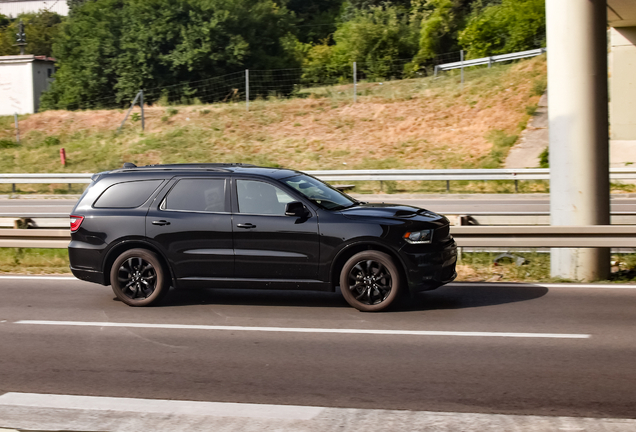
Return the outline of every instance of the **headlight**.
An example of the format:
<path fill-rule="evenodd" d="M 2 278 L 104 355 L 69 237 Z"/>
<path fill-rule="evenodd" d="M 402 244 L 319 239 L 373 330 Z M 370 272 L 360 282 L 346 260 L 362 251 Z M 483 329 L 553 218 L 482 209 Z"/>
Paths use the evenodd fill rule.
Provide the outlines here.
<path fill-rule="evenodd" d="M 432 242 L 433 230 L 420 230 L 422 231 L 410 232 L 406 232 L 403 237 L 406 241 L 412 244 L 428 244 Z"/>

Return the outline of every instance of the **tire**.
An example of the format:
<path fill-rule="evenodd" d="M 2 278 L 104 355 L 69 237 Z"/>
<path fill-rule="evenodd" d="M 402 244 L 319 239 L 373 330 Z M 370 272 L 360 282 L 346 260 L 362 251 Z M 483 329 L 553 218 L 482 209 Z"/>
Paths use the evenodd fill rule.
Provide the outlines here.
<path fill-rule="evenodd" d="M 168 292 L 169 284 L 166 279 L 164 268 L 156 254 L 146 249 L 132 249 L 122 253 L 114 262 L 110 274 L 112 288 L 116 296 L 123 302 L 131 306 L 147 306 L 158 303 Z"/>
<path fill-rule="evenodd" d="M 340 276 L 340 289 L 344 298 L 352 307 L 365 312 L 372 312 L 384 310 L 397 298 L 401 287 L 401 280 L 399 271 L 390 256 L 382 252 L 369 250 L 358 253 L 351 257 L 343 266 Z"/>

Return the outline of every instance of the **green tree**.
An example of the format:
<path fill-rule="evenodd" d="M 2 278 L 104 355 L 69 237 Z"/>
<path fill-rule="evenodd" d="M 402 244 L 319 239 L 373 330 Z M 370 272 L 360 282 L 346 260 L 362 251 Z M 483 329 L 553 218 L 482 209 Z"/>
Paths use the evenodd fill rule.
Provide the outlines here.
<path fill-rule="evenodd" d="M 360 63 L 360 70 L 371 78 L 387 78 L 395 74 L 394 63 L 399 60 L 411 59 L 418 49 L 418 30 L 419 20 L 413 17 L 399 7 L 387 4 L 383 6 L 372 6 L 367 9 L 357 10 L 355 14 L 350 20 L 340 24 L 333 36 L 335 44 L 330 47 L 326 41 L 313 47 L 309 50 L 305 65 L 308 69 L 306 76 L 311 81 L 320 83 L 319 71 L 324 71 L 330 79 L 337 75 L 347 77 L 351 75 L 351 63 L 355 61 Z"/>
<path fill-rule="evenodd" d="M 269 0 L 95 0 L 84 4 L 71 16 L 59 43 L 55 47 L 55 54 L 59 61 L 59 68 L 52 89 L 43 100 L 44 107 L 80 107 L 82 101 L 113 97 L 119 102 L 129 100 L 138 89 L 163 87 L 180 83 L 197 81 L 245 69 L 271 69 L 299 66 L 295 50 L 295 40 L 291 34 L 293 17 L 286 9 Z"/>
<path fill-rule="evenodd" d="M 297 38 L 303 43 L 315 44 L 329 37 L 336 30 L 336 26 L 343 2 L 343 0 L 278 0 L 279 5 L 284 6 L 292 12 L 296 18 L 295 30 Z"/>
<path fill-rule="evenodd" d="M 462 46 L 467 49 L 469 57 L 474 58 L 544 47 L 546 42 L 545 31 L 545 0 L 503 0 L 498 4 L 491 4 L 481 8 L 477 8 L 472 14 L 464 30 L 460 33 L 459 40 Z"/>
<path fill-rule="evenodd" d="M 44 10 L 36 13 L 28 13 L 19 15 L 16 19 L 10 19 L 0 15 L 0 55 L 15 55 L 20 53 L 20 48 L 16 45 L 16 34 L 18 31 L 19 20 L 23 20 L 27 43 L 25 47 L 25 53 L 29 54 L 51 56 L 53 43 L 60 31 L 60 27 L 64 18 L 55 13 Z"/>
<path fill-rule="evenodd" d="M 466 16 L 470 13 L 472 0 L 414 0 L 413 7 L 421 11 L 423 18 L 421 22 L 419 49 L 418 53 L 414 60 L 414 64 L 426 64 L 440 54 L 460 50 L 457 40 L 459 31 L 463 28 Z"/>
<path fill-rule="evenodd" d="M 87 2 L 92 0 L 67 0 L 67 5 L 69 8 L 69 15 L 73 14 L 75 10 Z"/>

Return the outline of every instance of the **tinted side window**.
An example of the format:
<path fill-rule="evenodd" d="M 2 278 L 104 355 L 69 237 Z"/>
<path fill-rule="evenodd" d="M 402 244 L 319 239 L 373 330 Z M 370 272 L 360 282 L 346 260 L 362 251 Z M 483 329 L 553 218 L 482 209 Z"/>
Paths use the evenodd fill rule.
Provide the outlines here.
<path fill-rule="evenodd" d="M 166 210 L 195 211 L 220 212 L 227 212 L 225 194 L 225 179 L 182 179 L 175 185 L 169 193 L 162 208 Z"/>
<path fill-rule="evenodd" d="M 267 183 L 258 181 L 242 180 L 237 180 L 237 187 L 238 204 L 240 213 L 259 214 L 268 214 L 285 215 L 285 207 L 288 202 L 296 201 L 292 197 L 280 189 Z"/>
<path fill-rule="evenodd" d="M 152 194 L 162 182 L 162 180 L 148 180 L 146 181 L 136 181 L 120 183 L 115 184 L 107 188 L 94 203 L 92 207 L 99 208 L 136 208 L 143 204 Z"/>

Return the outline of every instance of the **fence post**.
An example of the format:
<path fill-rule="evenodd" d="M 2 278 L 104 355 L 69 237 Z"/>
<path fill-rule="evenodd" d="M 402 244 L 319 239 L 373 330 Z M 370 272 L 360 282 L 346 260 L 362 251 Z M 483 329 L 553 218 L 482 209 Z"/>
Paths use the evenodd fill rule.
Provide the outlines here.
<path fill-rule="evenodd" d="M 146 130 L 145 129 L 145 122 L 144 103 L 144 97 L 143 90 L 141 90 L 139 91 L 140 99 L 141 117 L 141 121 L 142 131 Z"/>
<path fill-rule="evenodd" d="M 358 102 L 357 101 L 357 67 L 356 62 L 353 62 L 353 79 L 354 99 L 354 103 Z"/>
<path fill-rule="evenodd" d="M 246 97 L 246 109 L 249 113 L 249 69 L 246 69 L 245 72 L 245 79 Z"/>
<path fill-rule="evenodd" d="M 133 101 L 128 111 L 127 112 L 125 117 L 117 131 L 117 133 L 119 133 L 123 127 L 129 115 L 140 96 L 140 92 L 138 92 Z"/>
<path fill-rule="evenodd" d="M 461 81 L 462 87 L 463 89 L 464 77 L 464 68 L 463 64 L 464 60 L 464 51 L 462 50 L 460 50 L 461 71 Z"/>
<path fill-rule="evenodd" d="M 18 144 L 20 143 L 19 124 L 18 119 L 18 115 L 16 112 L 14 115 L 16 134 L 16 139 Z"/>

